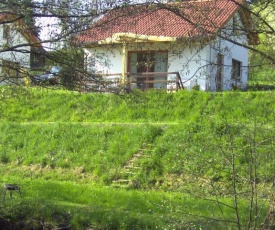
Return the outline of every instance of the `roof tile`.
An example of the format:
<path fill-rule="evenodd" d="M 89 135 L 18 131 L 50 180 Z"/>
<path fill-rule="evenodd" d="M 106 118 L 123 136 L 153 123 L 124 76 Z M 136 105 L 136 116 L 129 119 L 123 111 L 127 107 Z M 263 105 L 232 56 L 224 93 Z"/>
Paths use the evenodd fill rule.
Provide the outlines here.
<path fill-rule="evenodd" d="M 176 38 L 189 37 L 203 37 L 210 36 L 217 32 L 231 17 L 235 13 L 239 6 L 235 0 L 202 0 L 200 1 L 185 1 L 181 3 L 165 4 L 134 5 L 120 8 L 110 11 L 94 24 L 87 30 L 79 35 L 78 35 L 77 40 L 82 43 L 95 43 L 101 40 L 112 37 L 113 34 L 118 33 L 132 33 L 137 35 L 158 36 L 172 37 Z"/>

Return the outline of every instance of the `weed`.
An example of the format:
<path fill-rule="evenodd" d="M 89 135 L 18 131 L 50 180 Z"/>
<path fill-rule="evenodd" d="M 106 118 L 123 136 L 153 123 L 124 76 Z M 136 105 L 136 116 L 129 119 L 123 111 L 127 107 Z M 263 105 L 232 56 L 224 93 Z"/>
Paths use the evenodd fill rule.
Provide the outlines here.
<path fill-rule="evenodd" d="M 10 162 L 10 158 L 6 152 L 2 152 L 4 153 L 1 153 L 0 157 L 0 161 L 5 164 L 9 163 Z"/>

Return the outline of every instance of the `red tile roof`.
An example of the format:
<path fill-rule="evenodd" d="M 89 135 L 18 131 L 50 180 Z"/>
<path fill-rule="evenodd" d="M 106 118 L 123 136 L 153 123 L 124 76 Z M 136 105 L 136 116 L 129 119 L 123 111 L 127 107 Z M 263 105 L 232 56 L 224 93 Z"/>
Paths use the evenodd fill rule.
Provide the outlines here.
<path fill-rule="evenodd" d="M 19 27 L 18 29 L 31 45 L 35 45 L 33 46 L 38 47 L 42 48 L 42 46 L 40 40 L 32 33 L 30 29 L 23 20 L 20 16 L 13 13 L 6 12 L 4 13 L 0 13 L 0 22 L 1 24 L 10 23 L 15 23 L 20 26 Z"/>
<path fill-rule="evenodd" d="M 112 37 L 113 34 L 120 33 L 130 33 L 138 35 L 157 36 L 171 37 L 179 39 L 185 37 L 206 37 L 215 34 L 219 29 L 223 27 L 226 23 L 238 9 L 239 7 L 235 0 L 201 0 L 197 1 L 185 1 L 181 3 L 161 4 L 135 5 L 124 7 L 110 11 L 90 27 L 90 28 L 76 37 L 79 43 L 96 43 L 101 40 Z"/>

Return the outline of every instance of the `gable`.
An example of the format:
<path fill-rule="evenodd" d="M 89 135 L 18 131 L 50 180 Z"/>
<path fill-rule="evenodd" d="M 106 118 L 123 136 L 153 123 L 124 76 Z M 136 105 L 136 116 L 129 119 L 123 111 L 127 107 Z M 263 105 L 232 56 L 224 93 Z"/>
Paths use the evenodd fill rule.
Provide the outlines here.
<path fill-rule="evenodd" d="M 15 30 L 21 34 L 26 40 L 29 44 L 34 46 L 37 47 L 42 47 L 40 40 L 34 35 L 33 34 L 24 21 L 17 15 L 10 13 L 1 13 L 0 16 L 0 22 L 3 26 L 6 25 L 10 25 L 11 29 Z"/>

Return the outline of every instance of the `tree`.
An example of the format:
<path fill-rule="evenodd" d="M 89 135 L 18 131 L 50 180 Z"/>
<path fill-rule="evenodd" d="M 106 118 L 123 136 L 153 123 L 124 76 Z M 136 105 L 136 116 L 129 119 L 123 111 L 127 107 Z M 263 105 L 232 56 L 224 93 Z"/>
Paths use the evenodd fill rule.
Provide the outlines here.
<path fill-rule="evenodd" d="M 272 4 L 272 1 L 267 1 L 264 3 L 257 1 L 253 6 L 253 14 L 261 16 L 255 20 L 260 30 L 259 32 L 260 44 L 257 48 L 266 53 L 270 57 L 274 57 L 275 53 L 274 34 L 275 34 L 274 29 L 275 28 L 274 21 L 274 14 L 271 12 L 274 12 L 274 4 Z M 251 63 L 250 61 L 251 69 L 251 79 L 255 81 L 255 82 L 263 80 L 268 84 L 272 86 L 274 83 L 274 60 L 263 57 L 261 54 L 255 52 L 251 52 Z M 264 66 L 264 71 L 262 70 Z"/>
<path fill-rule="evenodd" d="M 76 1 L 72 1 L 66 5 L 66 1 L 43 1 L 22 0 L 18 1 L 1 1 L 0 9 L 1 19 L 1 24 L 3 27 L 5 37 L 2 43 L 0 51 L 2 61 L 2 82 L 9 81 L 18 84 L 22 82 L 21 78 L 27 75 L 32 79 L 33 77 L 33 73 L 27 69 L 44 63 L 43 59 L 47 56 L 47 58 L 52 58 L 45 50 L 48 44 L 58 43 L 63 44 L 76 32 L 83 26 L 85 20 L 90 20 L 95 17 L 94 10 L 90 10 L 90 5 L 86 3 L 81 4 Z M 42 31 L 42 36 L 46 28 L 51 28 L 46 37 L 38 38 L 39 32 Z M 12 69 L 12 71 L 5 71 L 8 69 Z M 58 45 L 54 48 L 57 49 Z"/>
<path fill-rule="evenodd" d="M 92 2 L 74 0 L 70 1 L 58 0 L 45 0 L 41 1 L 35 0 L 1 0 L 1 14 L 8 15 L 7 19 L 1 22 L 2 27 L 11 23 L 18 22 L 21 27 L 16 29 L 27 28 L 35 35 L 41 34 L 47 27 L 51 29 L 47 36 L 39 40 L 31 41 L 30 43 L 22 42 L 13 43 L 2 45 L 0 49 L 0 53 L 3 53 L 12 51 L 14 56 L 19 53 L 24 54 L 32 52 L 30 47 L 35 47 L 41 44 L 52 52 L 42 53 L 53 63 L 63 66 L 63 72 L 62 83 L 68 88 L 73 90 L 82 88 L 81 81 L 83 76 L 91 76 L 91 81 L 104 85 L 104 83 L 92 73 L 87 72 L 80 63 L 84 61 L 80 57 L 80 52 L 76 44 L 73 40 L 77 34 L 85 30 L 90 26 L 92 22 L 96 21 L 104 14 L 110 11 L 112 7 L 119 9 L 134 3 L 133 1 L 120 1 L 115 4 L 111 1 L 90 1 Z M 249 181 L 251 196 L 251 206 L 248 224 L 249 228 L 256 228 L 256 220 L 252 217 L 257 211 L 257 180 L 258 180 L 256 159 L 258 151 L 264 142 L 268 139 L 265 135 L 261 136 L 263 130 L 256 127 L 248 127 L 244 125 L 235 126 L 226 120 L 226 115 L 225 120 L 221 125 L 222 133 L 221 137 L 213 136 L 212 140 L 219 140 L 213 144 L 220 146 L 220 154 L 224 154 L 224 159 L 229 163 L 221 166 L 225 167 L 221 169 L 226 171 L 232 182 L 231 190 L 233 195 L 234 204 L 232 206 L 235 212 L 237 228 L 242 230 L 238 208 L 238 199 L 240 195 L 239 190 L 238 183 L 245 181 Z M 249 49 L 253 58 L 251 62 L 253 66 L 262 68 L 268 65 L 274 67 L 275 63 L 274 44 L 275 29 L 273 11 L 274 13 L 274 0 L 258 1 L 251 5 L 247 3 L 243 4 L 237 0 L 232 0 L 240 6 L 244 16 L 252 14 L 252 20 L 246 20 L 248 27 L 243 27 L 240 23 L 235 29 L 242 34 L 250 34 L 255 35 L 250 39 L 256 39 L 257 35 L 260 35 L 261 46 L 256 46 L 257 40 L 252 44 L 241 43 L 233 39 L 230 33 L 218 33 L 219 38 L 233 43 Z M 237 163 L 240 159 L 238 153 L 234 147 L 234 143 L 241 140 L 234 139 L 234 132 L 242 130 L 245 137 L 242 141 L 246 144 L 246 148 L 237 150 L 245 153 L 248 157 L 243 161 L 248 161 L 246 178 L 240 178 L 238 173 L 244 169 Z M 156 6 L 170 11 L 175 13 L 180 17 L 185 19 L 191 24 L 195 26 L 197 30 L 209 33 L 206 29 L 201 27 L 201 25 L 195 25 L 191 18 L 187 18 L 178 8 L 178 4 L 171 4 L 167 5 L 157 1 Z M 146 5 L 149 11 L 151 5 L 147 2 L 143 2 L 126 9 L 129 15 L 134 14 L 140 5 Z M 22 68 L 10 64 L 8 67 L 20 73 Z M 218 189 L 218 185 L 213 181 L 213 190 Z M 188 65 L 185 65 L 184 71 L 188 71 Z M 105 25 L 98 24 L 99 29 Z M 58 44 L 53 47 L 47 44 Z M 33 23 L 39 19 L 39 24 Z M 190 46 L 193 44 L 184 41 Z M 2 68 L 4 60 L 2 56 Z M 30 71 L 30 77 L 34 77 Z M 255 125 L 261 122 L 255 121 Z M 118 19 L 118 16 L 112 20 Z M 207 148 L 211 148 L 210 144 Z"/>
<path fill-rule="evenodd" d="M 88 3 L 85 1 L 78 1 L 74 0 L 69 2 L 61 0 L 55 0 L 33 1 L 35 0 L 5 1 L 1 0 L 2 10 L 10 9 L 16 17 L 14 20 L 19 20 L 23 19 L 34 35 L 38 35 L 38 31 L 45 31 L 48 27 L 47 36 L 43 36 L 44 32 L 40 35 L 41 43 L 47 49 L 58 49 L 65 45 L 67 46 L 71 43 L 67 42 L 78 33 L 91 25 L 91 23 L 113 7 L 120 7 L 130 5 L 136 2 L 138 2 L 138 5 L 148 4 L 146 1 L 120 1 L 115 4 L 109 1 L 92 1 Z M 246 28 L 247 31 L 243 31 L 245 28 L 240 28 L 238 29 L 244 33 L 257 34 L 270 34 L 274 33 L 274 30 L 269 13 L 265 14 L 261 13 L 264 7 L 268 11 L 272 10 L 272 6 L 271 2 L 264 3 L 262 2 L 258 2 L 252 7 L 248 4 L 241 5 L 241 7 L 245 14 L 252 14 L 254 17 L 253 21 L 249 22 L 250 24 L 249 28 Z M 249 48 L 253 54 L 262 57 L 270 63 L 274 63 L 274 57 L 270 46 L 264 46 L 269 50 L 262 50 L 262 47 L 257 47 L 252 45 L 238 44 L 244 47 Z M 181 17 L 185 18 L 185 16 L 180 13 L 174 5 L 162 5 L 161 1 L 157 2 L 159 6 L 170 10 L 177 13 Z M 230 40 L 231 38 L 229 34 L 219 34 L 220 37 L 226 40 Z M 192 25 L 192 20 L 186 18 Z M 235 4 L 240 4 L 237 0 Z M 36 25 L 34 25 L 34 20 L 36 21 Z"/>

